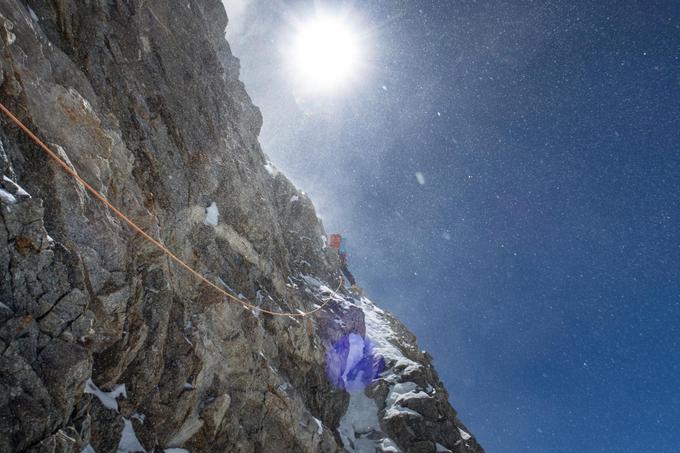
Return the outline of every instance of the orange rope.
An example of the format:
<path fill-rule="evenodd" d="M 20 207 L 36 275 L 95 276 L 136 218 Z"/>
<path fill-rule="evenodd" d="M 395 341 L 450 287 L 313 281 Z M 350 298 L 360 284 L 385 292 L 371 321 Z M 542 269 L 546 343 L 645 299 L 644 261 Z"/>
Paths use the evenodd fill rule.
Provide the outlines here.
<path fill-rule="evenodd" d="M 166 247 L 147 233 L 133 221 L 108 201 L 100 192 L 95 189 L 83 179 L 54 152 L 46 145 L 26 126 L 9 110 L 0 102 L 0 108 L 5 115 L 13 122 L 36 144 L 52 159 L 63 168 L 65 172 L 81 184 L 96 198 L 100 201 L 117 216 L 130 226 L 134 231 L 138 233 L 165 254 L 201 281 L 222 295 L 240 304 L 246 308 L 260 311 L 275 316 L 284 316 L 303 317 L 315 313 L 327 305 L 332 299 L 333 294 L 338 291 L 342 283 L 341 276 L 339 286 L 321 305 L 310 311 L 306 312 L 276 312 L 261 308 L 245 299 L 240 298 L 221 288 L 195 270 Z"/>

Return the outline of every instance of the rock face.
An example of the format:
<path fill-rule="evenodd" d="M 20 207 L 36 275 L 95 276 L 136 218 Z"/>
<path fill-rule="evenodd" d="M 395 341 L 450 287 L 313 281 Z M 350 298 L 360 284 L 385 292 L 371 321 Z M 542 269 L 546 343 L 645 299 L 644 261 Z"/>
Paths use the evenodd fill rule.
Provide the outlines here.
<path fill-rule="evenodd" d="M 311 310 L 328 296 L 334 299 L 314 316 L 299 318 L 268 315 L 225 300 L 133 232 L 65 173 L 4 117 L 0 120 L 0 332 L 0 451 L 146 451 L 181 448 L 191 451 L 425 451 L 483 452 L 457 418 L 427 354 L 418 350 L 414 338 L 398 321 L 366 299 L 341 290 L 333 296 L 339 277 L 337 256 L 325 248 L 325 233 L 310 200 L 267 162 L 256 140 L 262 120 L 238 79 L 238 64 L 223 36 L 227 18 L 221 1 L 97 0 L 3 0 L 0 4 L 0 99 L 87 181 L 149 233 L 209 279 L 271 311 Z M 357 389 L 348 385 L 360 381 L 356 370 L 367 363 L 376 373 Z M 331 355 L 340 377 L 334 381 L 328 373 Z M 347 343 L 350 350 L 332 353 L 335 345 Z M 372 347 L 354 348 L 368 338 Z"/>

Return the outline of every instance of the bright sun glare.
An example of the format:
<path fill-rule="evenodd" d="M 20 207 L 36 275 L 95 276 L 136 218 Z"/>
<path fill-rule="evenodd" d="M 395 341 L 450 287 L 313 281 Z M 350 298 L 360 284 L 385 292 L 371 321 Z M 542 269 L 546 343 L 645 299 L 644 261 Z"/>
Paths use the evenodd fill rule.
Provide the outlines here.
<path fill-rule="evenodd" d="M 330 91 L 336 89 L 349 82 L 356 76 L 360 65 L 360 49 L 358 35 L 351 27 L 343 17 L 335 17 L 327 15 L 319 15 L 307 22 L 300 24 L 293 42 L 292 68 L 296 78 L 305 90 L 314 91 Z"/>

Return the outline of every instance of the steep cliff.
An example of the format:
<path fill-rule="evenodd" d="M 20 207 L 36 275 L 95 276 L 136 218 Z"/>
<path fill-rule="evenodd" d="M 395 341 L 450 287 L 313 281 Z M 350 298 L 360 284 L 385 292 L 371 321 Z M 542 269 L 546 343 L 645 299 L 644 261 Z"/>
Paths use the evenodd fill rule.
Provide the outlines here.
<path fill-rule="evenodd" d="M 418 349 L 415 339 L 401 323 L 366 299 L 341 290 L 334 294 L 339 276 L 337 256 L 325 247 L 325 233 L 310 200 L 269 164 L 256 141 L 262 119 L 238 79 L 238 64 L 223 36 L 228 18 L 219 0 L 190 0 L 181 3 L 150 0 L 1 0 L 0 5 L 0 101 L 13 111 L 81 176 L 153 236 L 212 281 L 271 311 L 309 311 L 330 296 L 332 301 L 311 317 L 271 316 L 224 299 L 131 230 L 69 177 L 5 117 L 0 119 L 0 269 L 0 451 L 146 451 L 181 448 L 191 451 L 432 451 L 483 452 L 457 418 L 428 355 Z"/>

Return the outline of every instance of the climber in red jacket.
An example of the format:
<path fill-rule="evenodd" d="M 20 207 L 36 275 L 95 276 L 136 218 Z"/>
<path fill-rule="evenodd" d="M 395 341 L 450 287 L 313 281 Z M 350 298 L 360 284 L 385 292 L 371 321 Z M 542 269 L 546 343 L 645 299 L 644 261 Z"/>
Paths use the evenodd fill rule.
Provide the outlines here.
<path fill-rule="evenodd" d="M 330 247 L 337 251 L 340 259 L 340 269 L 347 280 L 350 284 L 352 289 L 360 295 L 363 291 L 357 286 L 356 281 L 353 275 L 349 270 L 347 261 L 348 255 L 346 245 L 346 240 L 338 233 L 330 235 Z"/>

